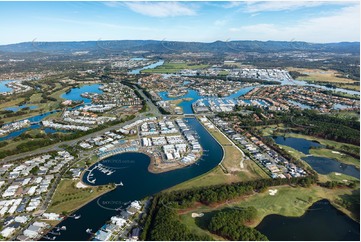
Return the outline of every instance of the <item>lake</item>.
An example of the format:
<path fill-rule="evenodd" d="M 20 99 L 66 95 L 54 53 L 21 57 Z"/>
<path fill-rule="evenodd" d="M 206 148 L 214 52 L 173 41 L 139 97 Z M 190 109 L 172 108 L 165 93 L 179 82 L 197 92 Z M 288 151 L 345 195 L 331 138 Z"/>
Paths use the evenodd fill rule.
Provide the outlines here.
<path fill-rule="evenodd" d="M 279 215 L 268 215 L 263 220 L 256 228 L 258 230 L 267 236 L 269 240 L 274 241 L 351 241 L 359 241 L 360 237 L 360 224 L 354 221 L 332 206 L 328 200 L 321 200 L 312 205 L 302 217 L 287 217 Z"/>
<path fill-rule="evenodd" d="M 305 154 L 310 154 L 309 151 L 311 147 L 325 147 L 316 141 L 306 140 L 308 139 L 290 137 L 278 136 L 272 136 L 272 137 L 277 144 L 289 146 L 290 147 Z"/>
<path fill-rule="evenodd" d="M 334 159 L 324 157 L 312 156 L 308 156 L 308 157 L 301 158 L 308 163 L 317 173 L 324 174 L 328 174 L 332 172 L 336 172 L 352 176 L 359 179 L 360 177 L 360 172 L 355 166 L 342 163 Z"/>
<path fill-rule="evenodd" d="M 5 92 L 13 91 L 12 90 L 12 88 L 6 87 L 8 86 L 4 85 L 10 82 L 12 82 L 15 80 L 1 80 L 0 83 L 0 93 Z"/>
<path fill-rule="evenodd" d="M 91 93 L 96 93 L 101 94 L 104 92 L 98 88 L 102 85 L 100 84 L 92 84 L 90 85 L 85 85 L 78 88 L 72 88 L 70 91 L 70 92 L 62 94 L 61 97 L 62 98 L 67 100 L 78 101 L 84 101 L 84 103 L 91 103 L 92 100 L 87 98 L 82 97 L 81 94 L 86 92 Z"/>
<path fill-rule="evenodd" d="M 328 174 L 332 172 L 336 172 L 341 173 L 352 176 L 356 178 L 360 178 L 360 171 L 356 167 L 352 165 L 348 165 L 338 161 L 339 160 L 329 158 L 309 155 L 307 157 L 303 157 L 302 160 L 306 161 L 315 171 L 321 174 Z M 305 154 L 310 154 L 309 152 L 311 147 L 325 147 L 316 141 L 312 141 L 300 138 L 289 137 L 279 136 L 272 136 L 276 143 L 282 145 L 288 146 L 292 148 Z"/>

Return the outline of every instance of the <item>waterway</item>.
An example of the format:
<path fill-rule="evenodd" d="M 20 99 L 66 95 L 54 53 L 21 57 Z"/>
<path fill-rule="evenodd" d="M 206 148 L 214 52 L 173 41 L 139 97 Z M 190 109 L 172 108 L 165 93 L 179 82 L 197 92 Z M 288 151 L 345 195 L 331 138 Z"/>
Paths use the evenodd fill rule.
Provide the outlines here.
<path fill-rule="evenodd" d="M 81 214 L 81 218 L 77 220 L 69 218 L 61 222 L 59 226 L 66 226 L 67 230 L 61 232 L 61 235 L 57 237 L 57 240 L 87 240 L 91 236 L 85 232 L 88 227 L 94 231 L 98 230 L 110 217 L 117 214 L 114 208 L 124 207 L 127 202 L 141 199 L 188 180 L 207 172 L 216 166 L 221 160 L 223 156 L 223 149 L 195 118 L 188 118 L 187 120 L 189 127 L 197 132 L 199 136 L 199 141 L 205 151 L 202 157 L 197 163 L 187 167 L 159 174 L 155 174 L 148 172 L 148 167 L 150 160 L 149 156 L 139 153 L 125 153 L 113 156 L 100 161 L 100 163 L 116 171 L 111 175 L 106 175 L 100 172 L 93 171 L 96 185 L 105 184 L 113 182 L 117 183 L 122 182 L 124 186 L 119 186 L 114 190 L 89 203 L 78 210 L 75 214 Z M 87 172 L 83 179 L 86 183 Z"/>
<path fill-rule="evenodd" d="M 178 106 L 182 108 L 185 115 L 186 114 L 193 114 L 192 103 L 193 103 L 200 99 L 211 100 L 219 99 L 219 97 L 208 97 L 199 95 L 198 91 L 193 90 L 189 90 L 186 94 L 180 97 L 172 98 L 168 96 L 168 92 L 160 92 L 158 93 L 162 100 L 174 100 L 184 98 L 191 98 L 191 100 L 187 101 L 182 101 Z M 221 98 L 224 100 L 236 100 L 238 97 L 243 95 L 247 93 L 255 87 L 245 87 L 234 93 L 226 97 Z"/>
<path fill-rule="evenodd" d="M 11 82 L 15 80 L 1 80 L 0 83 L 0 93 L 4 92 L 8 92 L 12 90 L 12 88 L 7 87 L 6 84 Z"/>
<path fill-rule="evenodd" d="M 164 64 L 164 60 L 158 60 L 157 62 L 147 66 L 141 68 L 135 69 L 130 71 L 129 74 L 140 74 L 141 71 L 147 69 L 152 69 L 158 66 L 160 66 Z"/>
<path fill-rule="evenodd" d="M 281 85 L 290 85 L 307 86 L 311 86 L 326 90 L 333 91 L 338 91 L 350 94 L 357 95 L 358 95 L 359 97 L 360 93 L 359 91 L 355 91 L 341 88 L 333 88 L 321 85 L 308 83 L 309 82 L 298 80 L 293 80 L 291 81 L 287 80 L 283 80 L 281 83 Z"/>
<path fill-rule="evenodd" d="M 56 110 L 55 111 L 47 112 L 43 114 L 38 115 L 28 118 L 27 118 L 30 122 L 34 122 L 34 124 L 32 124 L 28 127 L 12 132 L 5 136 L 0 137 L 0 141 L 8 140 L 19 136 L 26 131 L 32 129 L 38 129 L 42 127 L 42 126 L 40 123 L 42 120 L 51 114 L 55 112 L 59 112 Z M 50 128 L 47 128 L 43 130 L 47 133 L 63 132 L 65 131 L 61 131 Z"/>
<path fill-rule="evenodd" d="M 277 136 L 273 136 L 273 138 L 277 144 L 284 145 L 288 146 L 309 156 L 301 158 L 308 163 L 315 171 L 321 174 L 328 174 L 334 172 L 340 173 L 352 176 L 360 179 L 360 172 L 355 166 L 342 163 L 335 159 L 323 157 L 309 155 L 311 147 L 325 147 L 316 141 L 312 141 L 300 138 L 289 137 Z"/>
<path fill-rule="evenodd" d="M 264 218 L 263 221 L 255 228 L 267 236 L 270 241 L 359 241 L 360 237 L 360 224 L 354 221 L 332 206 L 328 200 L 321 200 L 312 205 L 302 217 L 287 217 L 279 215 L 270 215 Z"/>

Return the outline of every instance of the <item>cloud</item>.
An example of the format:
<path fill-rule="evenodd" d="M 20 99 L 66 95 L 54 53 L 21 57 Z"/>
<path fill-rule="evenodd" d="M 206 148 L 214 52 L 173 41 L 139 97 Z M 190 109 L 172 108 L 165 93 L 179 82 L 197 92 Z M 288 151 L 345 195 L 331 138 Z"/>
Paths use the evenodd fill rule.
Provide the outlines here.
<path fill-rule="evenodd" d="M 196 11 L 192 7 L 192 5 L 186 5 L 181 3 L 175 2 L 124 2 L 125 6 L 126 6 L 133 11 L 139 13 L 143 15 L 154 17 L 166 17 L 185 16 L 189 16 L 196 15 Z"/>
<path fill-rule="evenodd" d="M 230 2 L 228 2 L 222 6 L 227 9 L 228 8 L 232 8 L 237 7 L 243 4 L 243 2 L 239 1 L 234 1 Z"/>
<path fill-rule="evenodd" d="M 294 10 L 302 8 L 307 8 L 316 7 L 324 5 L 328 5 L 332 4 L 339 5 L 353 5 L 357 3 L 358 2 L 336 1 L 282 1 L 274 1 L 260 2 L 256 1 L 258 2 L 246 2 L 243 10 L 244 12 L 253 13 L 260 12 L 281 11 Z"/>
<path fill-rule="evenodd" d="M 301 20 L 293 25 L 284 25 L 264 23 L 250 25 L 246 25 L 235 28 L 230 28 L 229 31 L 238 38 L 247 39 L 272 40 L 289 40 L 293 39 L 298 41 L 321 42 L 357 41 L 360 41 L 360 8 L 358 4 L 350 7 L 343 7 L 340 11 L 317 17 L 305 20 Z"/>

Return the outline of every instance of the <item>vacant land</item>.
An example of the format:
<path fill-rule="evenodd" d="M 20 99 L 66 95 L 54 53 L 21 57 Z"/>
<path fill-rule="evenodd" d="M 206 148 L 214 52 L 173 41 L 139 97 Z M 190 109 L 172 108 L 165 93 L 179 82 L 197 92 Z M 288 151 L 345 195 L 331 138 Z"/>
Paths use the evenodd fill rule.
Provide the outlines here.
<path fill-rule="evenodd" d="M 76 184 L 80 181 L 69 179 L 63 179 L 59 184 L 52 199 L 52 203 L 47 210 L 47 212 L 52 212 L 60 214 L 64 212 L 70 213 L 88 202 L 101 195 L 113 189 L 111 185 L 91 187 L 85 188 L 76 188 Z"/>
<path fill-rule="evenodd" d="M 342 74 L 334 70 L 324 70 L 316 69 L 294 68 L 288 68 L 289 71 L 295 71 L 308 75 L 306 76 L 299 76 L 296 80 L 301 80 L 313 82 L 317 82 L 321 84 L 323 83 L 325 84 L 329 83 L 343 88 L 355 90 L 360 90 L 360 89 L 359 85 L 353 85 L 355 84 L 355 80 L 350 79 L 342 77 L 341 76 Z"/>
<path fill-rule="evenodd" d="M 147 69 L 140 71 L 143 73 L 160 73 L 167 74 L 176 73 L 181 70 L 188 69 L 202 69 L 208 67 L 208 65 L 200 64 L 179 63 L 178 63 L 166 63 L 153 69 Z"/>

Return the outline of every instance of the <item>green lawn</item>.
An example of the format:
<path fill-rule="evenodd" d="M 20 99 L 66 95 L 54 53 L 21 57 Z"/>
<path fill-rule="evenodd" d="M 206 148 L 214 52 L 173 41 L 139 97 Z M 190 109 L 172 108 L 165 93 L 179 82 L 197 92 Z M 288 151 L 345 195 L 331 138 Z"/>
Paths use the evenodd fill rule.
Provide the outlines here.
<path fill-rule="evenodd" d="M 320 182 L 335 181 L 339 182 L 343 182 L 348 183 L 350 181 L 358 181 L 360 180 L 356 178 L 351 176 L 339 173 L 338 173 L 333 172 L 326 175 L 322 175 L 320 174 L 318 175 Z"/>
<path fill-rule="evenodd" d="M 307 135 L 292 133 L 288 133 L 284 136 L 287 137 L 303 138 L 304 139 L 317 141 L 323 145 L 327 145 L 332 146 L 336 148 L 341 148 L 342 145 L 345 145 L 351 147 L 358 148 L 358 146 L 350 144 L 339 142 L 331 140 L 328 140 Z"/>
<path fill-rule="evenodd" d="M 165 74 L 170 73 L 175 73 L 181 70 L 186 69 L 203 69 L 208 67 L 210 65 L 199 64 L 201 65 L 195 65 L 187 63 L 166 63 L 153 69 L 147 69 L 140 71 L 143 73 L 161 73 Z"/>
<path fill-rule="evenodd" d="M 203 236 L 207 235 L 212 237 L 214 240 L 219 241 L 224 241 L 225 239 L 221 237 L 211 233 L 208 231 L 199 227 L 196 223 L 196 219 L 192 218 L 191 215 L 192 214 L 183 214 L 185 215 L 180 215 L 180 219 L 182 223 L 186 225 L 190 230 L 193 233 L 198 235 Z"/>
<path fill-rule="evenodd" d="M 229 74 L 229 71 L 228 71 L 222 70 L 224 71 L 220 71 L 218 75 L 221 76 L 225 76 Z"/>
<path fill-rule="evenodd" d="M 61 213 L 65 211 L 69 213 L 75 210 L 79 207 L 89 202 L 100 195 L 111 190 L 112 190 L 111 185 L 91 187 L 85 188 L 76 188 L 75 186 L 78 182 L 78 180 L 63 179 L 59 184 L 52 199 L 52 202 L 47 210 L 47 212 Z"/>
<path fill-rule="evenodd" d="M 315 156 L 327 157 L 328 158 L 335 159 L 343 163 L 353 165 L 357 167 L 358 168 L 360 168 L 360 160 L 346 154 L 340 153 L 336 151 L 333 151 L 329 149 L 324 148 L 321 148 L 317 149 L 310 149 L 310 154 L 314 155 Z"/>
<path fill-rule="evenodd" d="M 270 195 L 268 190 L 262 193 L 257 193 L 253 195 L 244 197 L 230 202 L 221 204 L 215 207 L 203 206 L 188 210 L 180 216 L 180 219 L 188 226 L 193 229 L 198 229 L 192 227 L 194 226 L 201 230 L 196 223 L 196 219 L 191 217 L 192 212 L 201 213 L 207 213 L 226 208 L 240 208 L 252 206 L 257 209 L 257 218 L 247 226 L 255 227 L 262 221 L 265 216 L 272 214 L 277 214 L 285 216 L 296 217 L 302 216 L 313 203 L 322 199 L 327 199 L 335 205 L 334 201 L 344 195 L 350 195 L 356 191 L 348 188 L 329 189 L 323 188 L 315 185 L 308 188 L 285 186 L 271 187 L 272 190 L 278 190 L 274 196 Z M 351 217 L 355 218 L 355 215 L 349 211 L 341 207 L 336 205 L 336 207 Z"/>

